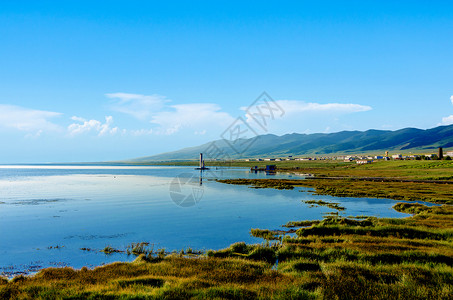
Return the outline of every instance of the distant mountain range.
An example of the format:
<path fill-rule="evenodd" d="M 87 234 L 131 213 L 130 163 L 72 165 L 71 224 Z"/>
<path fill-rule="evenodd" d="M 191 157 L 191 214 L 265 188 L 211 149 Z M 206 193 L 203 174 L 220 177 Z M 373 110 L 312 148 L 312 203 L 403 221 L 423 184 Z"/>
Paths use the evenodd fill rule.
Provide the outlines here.
<path fill-rule="evenodd" d="M 408 152 L 412 150 L 417 151 L 427 151 L 442 147 L 446 148 L 453 147 L 453 125 L 436 127 L 431 129 L 424 130 L 413 128 L 407 128 L 394 131 L 378 130 L 356 131 L 345 131 L 333 133 L 300 134 L 296 133 L 279 136 L 271 134 L 257 136 L 251 139 L 240 140 L 240 144 L 251 145 L 239 154 L 235 152 L 225 140 L 219 140 L 194 147 L 186 148 L 176 151 L 130 160 L 136 162 L 186 160 L 197 159 L 200 152 L 207 153 L 214 142 L 217 154 L 222 151 L 232 158 L 284 157 L 291 155 L 295 156 L 353 154 L 359 154 L 374 153 L 386 151 L 397 151 Z"/>

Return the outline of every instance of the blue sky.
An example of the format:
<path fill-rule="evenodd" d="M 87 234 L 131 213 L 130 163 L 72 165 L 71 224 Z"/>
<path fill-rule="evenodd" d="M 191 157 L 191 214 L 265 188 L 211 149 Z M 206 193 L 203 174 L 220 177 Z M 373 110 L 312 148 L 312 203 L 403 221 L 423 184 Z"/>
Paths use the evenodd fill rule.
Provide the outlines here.
<path fill-rule="evenodd" d="M 117 160 L 150 155 L 196 145 L 219 138 L 224 131 L 236 118 L 241 116 L 250 121 L 244 110 L 265 90 L 285 112 L 284 116 L 270 120 L 265 132 L 275 134 L 328 132 L 375 129 L 395 130 L 406 127 L 429 128 L 453 123 L 453 4 L 449 1 L 253 1 L 186 1 L 2 1 L 0 8 L 0 136 L 0 163 L 37 162 L 98 161 Z"/>

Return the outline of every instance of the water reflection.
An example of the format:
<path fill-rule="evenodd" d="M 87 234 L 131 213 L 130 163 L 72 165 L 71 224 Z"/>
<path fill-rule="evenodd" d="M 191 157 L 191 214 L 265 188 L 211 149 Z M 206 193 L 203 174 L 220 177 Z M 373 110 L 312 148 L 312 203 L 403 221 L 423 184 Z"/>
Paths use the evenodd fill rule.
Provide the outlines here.
<path fill-rule="evenodd" d="M 322 214 L 333 210 L 325 207 L 310 207 L 301 201 L 310 199 L 340 202 L 348 215 L 372 215 L 384 217 L 401 217 L 405 215 L 390 209 L 397 202 L 386 199 L 341 198 L 313 195 L 310 189 L 300 188 L 292 190 L 258 189 L 219 183 L 214 179 L 249 178 L 291 178 L 291 174 L 252 172 L 248 169 L 234 168 L 214 168 L 210 170 L 196 171 L 191 167 L 82 168 L 78 167 L 40 168 L 35 167 L 0 168 L 0 210 L 0 271 L 16 272 L 37 266 L 45 267 L 59 264 L 77 267 L 98 265 L 119 260 L 127 261 L 134 258 L 119 253 L 108 256 L 98 251 L 107 246 L 123 249 L 132 242 L 149 242 L 155 245 L 155 249 L 179 250 L 189 247 L 196 249 L 219 249 L 239 241 L 253 243 L 261 241 L 250 236 L 250 228 L 263 228 L 276 229 L 290 221 L 322 218 Z M 91 249 L 94 251 L 83 251 L 79 249 Z"/>

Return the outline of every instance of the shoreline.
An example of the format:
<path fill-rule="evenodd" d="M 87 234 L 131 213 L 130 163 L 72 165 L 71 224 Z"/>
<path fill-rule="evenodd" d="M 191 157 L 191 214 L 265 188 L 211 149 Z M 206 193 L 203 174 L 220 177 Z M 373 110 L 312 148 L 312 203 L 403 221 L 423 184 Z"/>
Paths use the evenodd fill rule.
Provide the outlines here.
<path fill-rule="evenodd" d="M 215 180 L 219 182 L 227 184 L 244 185 L 248 185 L 252 188 L 262 188 L 285 189 L 291 189 L 295 187 L 313 187 L 316 194 L 344 197 L 348 195 L 337 195 L 331 190 L 327 192 L 318 191 L 317 187 L 311 184 L 309 180 L 316 180 L 320 179 L 327 182 L 330 180 L 336 181 L 346 180 L 344 178 L 335 178 L 323 177 L 315 178 L 311 177 L 306 179 L 243 179 L 239 178 L 235 179 Z M 108 255 L 115 253 L 126 253 L 128 245 L 125 249 L 111 248 L 111 251 L 105 251 L 105 249 L 86 249 L 82 248 L 79 250 L 88 251 L 102 252 Z M 21 271 L 15 272 L 14 276 L 5 276 L 10 279 L 16 276 L 21 275 L 29 276 L 37 273 L 41 270 L 48 268 L 47 266 L 36 271 L 26 272 Z M 284 234 L 287 233 L 292 234 L 296 231 L 288 228 L 287 230 L 282 229 L 280 230 L 268 230 L 272 233 Z M 209 251 L 213 251 L 211 249 L 201 250 L 197 249 L 193 250 L 189 247 L 184 248 L 186 249 L 191 249 L 190 251 L 201 252 L 200 254 L 204 254 Z M 288 226 L 288 224 L 297 223 L 300 221 L 289 220 L 286 224 L 281 224 L 281 227 L 298 227 L 296 226 Z M 185 250 L 184 249 L 178 250 L 174 250 L 170 252 L 166 252 L 167 255 L 172 254 L 176 254 Z M 399 199 L 385 197 L 381 198 L 388 198 L 397 201 L 401 200 L 410 201 L 419 201 L 421 200 Z M 369 196 L 363 196 L 351 195 L 354 197 L 362 198 L 366 198 Z M 259 234 L 255 235 L 251 232 L 250 234 L 255 237 L 262 238 Z M 402 181 L 405 182 L 414 182 L 412 181 Z M 310 222 L 309 220 L 301 222 Z M 347 180 L 352 180 L 349 177 Z M 330 213 L 335 215 L 335 212 Z M 250 231 L 254 230 L 252 227 Z M 435 202 L 431 203 L 440 204 Z M 94 266 L 95 268 L 100 266 Z M 369 181 L 365 179 L 364 181 Z M 104 247 L 108 248 L 109 246 Z"/>
<path fill-rule="evenodd" d="M 240 242 L 220 250 L 211 250 L 186 257 L 186 253 L 176 253 L 160 255 L 156 253 L 139 253 L 134 262 L 117 262 L 89 269 L 57 268 L 42 269 L 32 276 L 17 276 L 10 280 L 0 279 L 0 296 L 8 295 L 12 300 L 24 295 L 45 297 L 51 295 L 62 297 L 101 297 L 107 293 L 114 298 L 134 297 L 155 299 L 220 298 L 246 299 L 259 297 L 264 299 L 285 298 L 328 299 L 336 298 L 400 298 L 403 294 L 405 299 L 446 298 L 453 293 L 453 216 L 451 185 L 434 182 L 353 180 L 344 178 L 333 179 L 323 177 L 324 181 L 310 178 L 304 180 L 282 179 L 241 179 L 217 180 L 224 183 L 248 185 L 252 188 L 292 189 L 301 186 L 314 188 L 316 194 L 363 198 L 388 198 L 396 201 L 392 208 L 409 216 L 401 218 L 381 218 L 365 216 L 344 217 L 334 213 L 326 216 L 321 220 L 291 220 L 281 226 L 287 230 L 250 229 L 253 236 L 262 238 L 262 244 L 247 244 Z M 324 205 L 341 212 L 339 203 L 312 201 L 309 205 Z M 426 201 L 438 205 L 428 206 L 417 203 L 397 202 L 401 200 L 411 201 Z"/>

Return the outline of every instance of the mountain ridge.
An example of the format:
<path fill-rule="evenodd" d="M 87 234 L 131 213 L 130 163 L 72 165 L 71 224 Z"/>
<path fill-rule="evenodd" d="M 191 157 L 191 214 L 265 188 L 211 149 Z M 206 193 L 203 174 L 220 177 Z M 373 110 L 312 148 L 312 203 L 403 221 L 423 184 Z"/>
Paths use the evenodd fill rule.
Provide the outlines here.
<path fill-rule="evenodd" d="M 311 134 L 297 133 L 290 133 L 279 136 L 274 134 L 266 134 L 239 141 L 252 144 L 249 148 L 245 148 L 239 153 L 235 152 L 225 140 L 216 140 L 197 146 L 185 148 L 179 150 L 133 159 L 128 161 L 135 162 L 185 160 L 196 159 L 201 152 L 206 153 L 209 146 L 214 143 L 221 153 L 226 154 L 222 158 L 250 158 L 265 157 L 318 155 L 351 154 L 368 153 L 382 151 L 391 151 L 428 150 L 440 147 L 453 147 L 453 125 L 446 125 L 428 129 L 406 128 L 393 131 L 372 129 L 364 131 L 343 131 L 332 133 L 315 133 Z"/>

